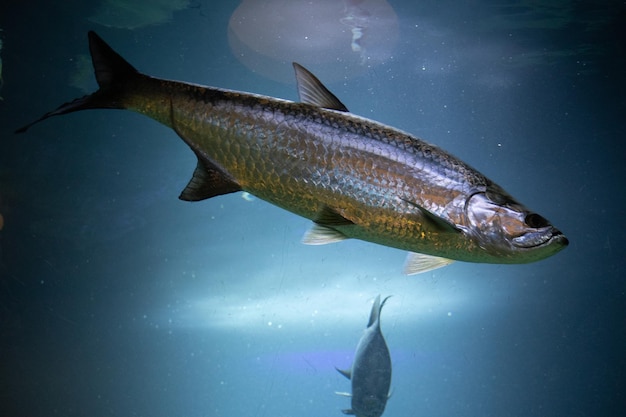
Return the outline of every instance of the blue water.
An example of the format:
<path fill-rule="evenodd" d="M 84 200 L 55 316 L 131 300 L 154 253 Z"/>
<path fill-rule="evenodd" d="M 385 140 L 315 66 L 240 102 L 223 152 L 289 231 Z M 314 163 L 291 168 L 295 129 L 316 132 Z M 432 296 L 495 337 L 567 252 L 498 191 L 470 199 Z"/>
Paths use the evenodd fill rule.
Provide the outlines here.
<path fill-rule="evenodd" d="M 88 54 L 86 31 L 93 29 L 143 73 L 297 100 L 294 79 L 275 80 L 242 64 L 230 47 L 226 28 L 240 1 L 193 1 L 166 21 L 132 29 L 107 26 L 91 21 L 98 3 L 73 1 L 0 4 L 2 76 L 0 115 L 0 416 L 339 416 L 350 400 L 333 392 L 351 390 L 348 382 L 333 367 L 348 368 L 375 295 L 392 295 L 380 318 L 393 361 L 393 393 L 383 416 L 617 416 L 626 413 L 626 283 L 625 139 L 626 91 L 626 9 L 622 2 L 565 2 L 558 8 L 543 8 L 532 2 L 389 1 L 397 16 L 397 38 L 385 62 L 345 69 L 343 76 L 326 84 L 353 112 L 401 128 L 446 149 L 486 174 L 526 205 L 546 217 L 570 238 L 570 246 L 551 258 L 529 265 L 489 265 L 460 263 L 415 277 L 402 275 L 404 252 L 356 240 L 314 248 L 299 243 L 310 222 L 256 199 L 248 201 L 237 193 L 193 204 L 176 199 L 195 168 L 195 157 L 174 132 L 147 118 L 125 111 L 96 110 L 50 119 L 19 136 L 12 131 L 62 103 L 86 94 L 70 82 L 80 54 Z M 332 64 L 306 65 L 315 73 L 323 74 Z"/>

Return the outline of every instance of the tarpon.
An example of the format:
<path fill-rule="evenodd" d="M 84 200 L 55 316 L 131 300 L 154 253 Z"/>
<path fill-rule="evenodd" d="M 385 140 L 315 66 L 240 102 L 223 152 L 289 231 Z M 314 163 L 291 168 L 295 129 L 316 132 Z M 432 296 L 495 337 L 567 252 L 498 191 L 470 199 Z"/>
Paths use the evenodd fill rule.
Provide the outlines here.
<path fill-rule="evenodd" d="M 89 32 L 89 45 L 99 89 L 94 93 L 65 104 L 16 131 L 24 132 L 32 125 L 49 117 L 87 109 L 111 108 L 132 110 L 152 118 L 173 129 L 197 155 L 198 162 L 192 178 L 179 197 L 183 200 L 196 201 L 234 192 L 244 191 L 313 221 L 314 225 L 302 240 L 308 244 L 325 244 L 349 238 L 355 238 L 410 251 L 405 272 L 414 273 L 445 265 L 453 260 L 490 263 L 528 263 L 553 255 L 568 244 L 566 237 L 543 217 L 525 208 L 499 186 L 465 163 L 442 150 L 402 131 L 352 114 L 315 76 L 294 62 L 301 103 L 266 96 L 155 78 L 140 73 L 93 32 Z"/>
<path fill-rule="evenodd" d="M 383 413 L 390 394 L 391 374 L 392 374 L 390 354 L 380 328 L 380 313 L 389 296 L 381 302 L 378 294 L 372 307 L 368 324 L 366 329 L 358 344 L 352 366 L 349 371 L 337 369 L 340 373 L 351 380 L 352 390 L 351 394 L 339 392 L 337 394 L 351 396 L 351 409 L 341 410 L 346 414 L 353 414 L 359 417 L 379 417 Z"/>

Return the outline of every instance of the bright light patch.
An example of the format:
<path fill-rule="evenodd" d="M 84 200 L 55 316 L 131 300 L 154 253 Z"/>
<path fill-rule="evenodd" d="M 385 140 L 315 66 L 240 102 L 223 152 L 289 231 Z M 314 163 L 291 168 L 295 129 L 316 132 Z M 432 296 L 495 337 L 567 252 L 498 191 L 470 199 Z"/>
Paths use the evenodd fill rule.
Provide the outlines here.
<path fill-rule="evenodd" d="M 414 277 L 396 277 L 397 285 L 394 289 L 381 286 L 378 279 L 372 279 L 355 290 L 351 277 L 343 277 L 316 287 L 302 288 L 298 290 L 284 290 L 277 292 L 272 288 L 262 292 L 257 285 L 253 292 L 233 291 L 226 294 L 199 296 L 190 297 L 183 306 L 168 310 L 166 322 L 170 326 L 189 328 L 240 329 L 247 331 L 272 332 L 281 330 L 312 329 L 335 324 L 357 327 L 367 322 L 372 301 L 377 294 L 384 296 L 392 295 L 385 306 L 385 322 L 412 321 L 426 317 L 451 317 L 450 307 L 459 310 L 467 306 L 468 300 L 463 293 L 456 291 L 450 292 L 433 289 L 429 279 L 421 280 Z"/>

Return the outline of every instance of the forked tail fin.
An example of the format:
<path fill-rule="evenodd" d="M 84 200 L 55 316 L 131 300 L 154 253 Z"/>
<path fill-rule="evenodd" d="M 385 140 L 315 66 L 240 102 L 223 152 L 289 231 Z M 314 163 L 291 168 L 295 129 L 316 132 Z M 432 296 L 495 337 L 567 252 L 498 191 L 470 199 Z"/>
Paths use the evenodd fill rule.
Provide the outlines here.
<path fill-rule="evenodd" d="M 56 109 L 43 115 L 38 119 L 16 130 L 15 133 L 22 133 L 35 124 L 50 117 L 88 109 L 111 108 L 119 109 L 124 108 L 122 100 L 134 81 L 141 74 L 116 52 L 93 31 L 89 31 L 88 35 L 90 51 L 95 75 L 99 88 L 96 92 L 71 101 L 60 106 Z"/>

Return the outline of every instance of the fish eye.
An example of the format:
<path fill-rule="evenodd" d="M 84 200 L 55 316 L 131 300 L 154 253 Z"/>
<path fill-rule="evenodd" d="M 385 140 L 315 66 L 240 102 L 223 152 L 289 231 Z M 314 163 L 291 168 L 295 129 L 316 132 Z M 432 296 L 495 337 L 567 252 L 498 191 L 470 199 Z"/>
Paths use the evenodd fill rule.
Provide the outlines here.
<path fill-rule="evenodd" d="M 548 221 L 543 217 L 535 213 L 528 213 L 525 219 L 525 223 L 530 227 L 535 228 L 539 228 L 546 227 L 550 225 Z"/>

